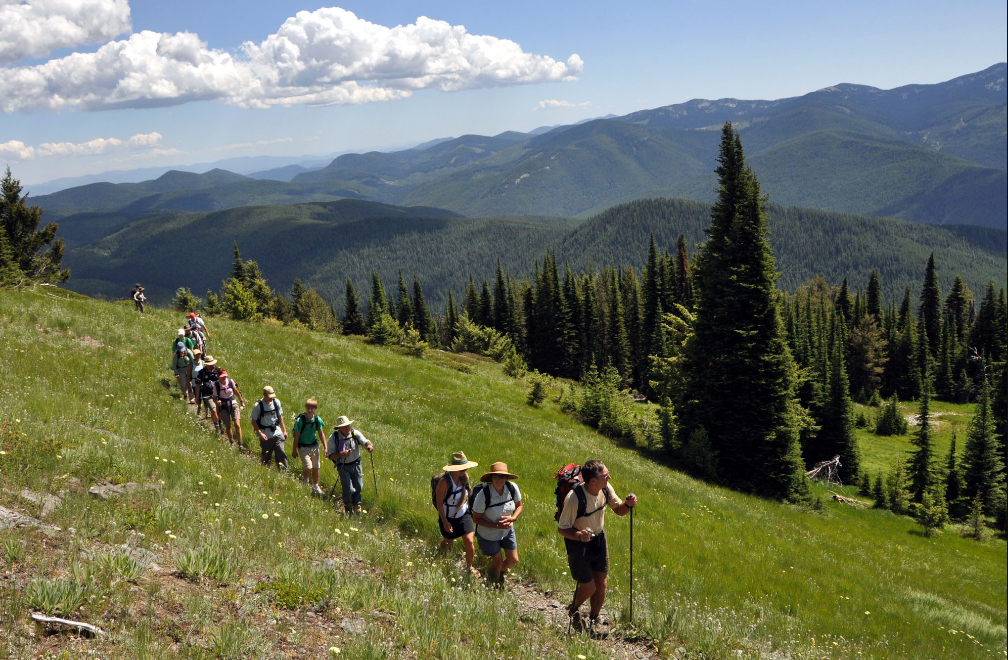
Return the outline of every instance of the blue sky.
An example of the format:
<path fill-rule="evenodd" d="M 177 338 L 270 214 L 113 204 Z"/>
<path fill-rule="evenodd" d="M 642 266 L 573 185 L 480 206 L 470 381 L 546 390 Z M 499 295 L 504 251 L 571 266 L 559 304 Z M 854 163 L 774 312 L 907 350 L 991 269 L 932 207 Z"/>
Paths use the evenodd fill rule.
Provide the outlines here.
<path fill-rule="evenodd" d="M 836 83 L 853 82 L 887 88 L 904 84 L 938 82 L 1007 60 L 1005 2 L 908 3 L 558 2 L 347 2 L 343 3 L 176 1 L 85 0 L 85 15 L 74 14 L 68 29 L 62 16 L 40 16 L 21 8 L 20 20 L 53 21 L 47 43 L 16 41 L 0 27 L 0 167 L 7 163 L 25 184 L 114 169 L 206 162 L 247 155 L 299 156 L 403 146 L 438 137 L 531 128 L 702 98 L 776 98 L 797 95 Z M 241 52 L 243 42 L 263 43 L 294 15 L 335 6 L 356 14 L 356 50 L 349 54 L 339 50 L 344 33 L 320 51 L 345 73 L 339 84 L 331 83 L 332 69 L 314 68 L 284 79 L 289 50 L 261 47 L 252 54 Z M 459 48 L 431 46 L 420 28 L 391 33 L 384 28 L 415 25 L 419 16 L 445 22 L 440 29 L 462 35 Z M 165 40 L 148 33 L 147 52 L 153 59 L 141 71 L 117 68 L 123 56 L 136 59 L 143 30 L 170 35 Z M 410 59 L 394 65 L 373 65 L 368 58 L 372 46 L 381 54 L 410 52 Z M 463 73 L 450 65 L 429 76 L 424 57 L 458 61 L 464 55 Z M 345 19 L 346 14 L 321 13 L 294 20 L 295 28 L 330 18 Z M 110 59 L 109 49 L 132 36 L 136 49 Z M 12 11 L 18 0 L 0 0 L 0 14 Z M 207 62 L 196 76 L 188 63 Z"/>

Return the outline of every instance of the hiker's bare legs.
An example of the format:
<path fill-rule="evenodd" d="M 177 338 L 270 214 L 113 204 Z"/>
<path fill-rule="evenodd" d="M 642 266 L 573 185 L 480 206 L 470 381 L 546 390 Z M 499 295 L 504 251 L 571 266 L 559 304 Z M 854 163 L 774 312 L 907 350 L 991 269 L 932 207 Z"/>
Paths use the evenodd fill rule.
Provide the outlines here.
<path fill-rule="evenodd" d="M 594 583 L 594 591 L 591 597 L 591 603 L 590 614 L 594 617 L 598 616 L 604 603 L 607 586 L 607 573 L 597 572 L 593 572 Z"/>
<path fill-rule="evenodd" d="M 237 440 L 236 440 L 239 445 L 243 444 L 242 432 L 241 423 L 237 420 L 233 420 L 235 429 L 236 429 Z"/>
<path fill-rule="evenodd" d="M 591 598 L 595 591 L 596 587 L 595 582 L 579 583 L 575 595 L 573 606 L 573 610 L 578 610 L 584 602 Z"/>
<path fill-rule="evenodd" d="M 518 553 L 517 549 L 502 549 L 503 561 L 500 571 L 501 577 L 510 569 L 516 565 L 519 561 Z"/>
<path fill-rule="evenodd" d="M 318 486 L 319 480 L 319 468 L 316 466 L 311 469 L 311 480 L 313 487 Z"/>
<path fill-rule="evenodd" d="M 474 553 L 474 532 L 470 532 L 462 537 L 464 546 L 464 551 L 467 568 L 471 570 L 473 567 Z"/>
<path fill-rule="evenodd" d="M 440 544 L 439 549 L 440 554 L 444 555 L 449 552 L 453 543 L 453 539 L 443 539 Z"/>

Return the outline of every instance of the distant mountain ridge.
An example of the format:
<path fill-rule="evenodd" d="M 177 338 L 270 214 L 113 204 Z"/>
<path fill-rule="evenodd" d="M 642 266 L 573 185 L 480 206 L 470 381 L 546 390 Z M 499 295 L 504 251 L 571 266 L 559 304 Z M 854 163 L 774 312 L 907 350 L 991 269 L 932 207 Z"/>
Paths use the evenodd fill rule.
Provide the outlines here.
<path fill-rule="evenodd" d="M 33 198 L 54 220 L 78 213 L 141 210 L 212 211 L 246 205 L 311 202 L 350 197 L 392 204 L 436 206 L 469 216 L 514 215 L 586 216 L 618 203 L 651 196 L 673 196 L 709 201 L 715 192 L 713 172 L 720 127 L 727 120 L 739 128 L 748 159 L 773 203 L 873 216 L 888 216 L 932 224 L 970 224 L 1001 229 L 1008 227 L 1008 88 L 1004 62 L 981 71 L 933 85 L 909 85 L 890 90 L 845 83 L 783 100 L 698 100 L 529 133 L 507 132 L 494 136 L 471 135 L 435 140 L 404 151 L 343 154 L 321 169 L 304 173 L 282 167 L 277 180 L 253 177 L 229 180 L 218 173 L 195 187 L 187 177 L 115 187 L 96 185 Z"/>

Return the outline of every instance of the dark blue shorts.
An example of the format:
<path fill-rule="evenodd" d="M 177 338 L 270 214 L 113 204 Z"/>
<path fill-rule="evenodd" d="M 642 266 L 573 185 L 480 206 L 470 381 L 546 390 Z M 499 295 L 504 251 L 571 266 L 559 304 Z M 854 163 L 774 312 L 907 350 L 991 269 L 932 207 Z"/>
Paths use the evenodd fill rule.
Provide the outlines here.
<path fill-rule="evenodd" d="M 497 556 L 503 550 L 513 550 L 517 549 L 517 542 L 514 528 L 512 526 L 508 531 L 504 538 L 499 541 L 488 540 L 483 538 L 477 529 L 475 536 L 480 549 L 483 554 L 489 557 Z"/>

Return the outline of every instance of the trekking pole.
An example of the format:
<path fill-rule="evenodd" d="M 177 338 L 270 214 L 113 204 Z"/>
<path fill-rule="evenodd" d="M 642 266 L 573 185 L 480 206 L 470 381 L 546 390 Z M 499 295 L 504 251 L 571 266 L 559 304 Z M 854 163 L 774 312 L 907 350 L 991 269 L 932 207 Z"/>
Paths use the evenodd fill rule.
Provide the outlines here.
<path fill-rule="evenodd" d="M 629 621 L 633 621 L 633 535 L 634 507 L 630 507 L 630 587 L 629 594 L 630 592 L 629 613 Z"/>
<path fill-rule="evenodd" d="M 376 494 L 376 500 L 378 496 L 376 476 L 373 458 L 373 451 L 368 453 L 371 461 L 374 487 Z"/>
<path fill-rule="evenodd" d="M 336 487 L 340 484 L 341 478 L 340 480 L 340 475 L 338 467 L 335 461 L 333 461 L 334 471 L 335 469 L 337 479 L 335 480 L 332 488 L 329 494 L 329 499 L 333 498 Z"/>

